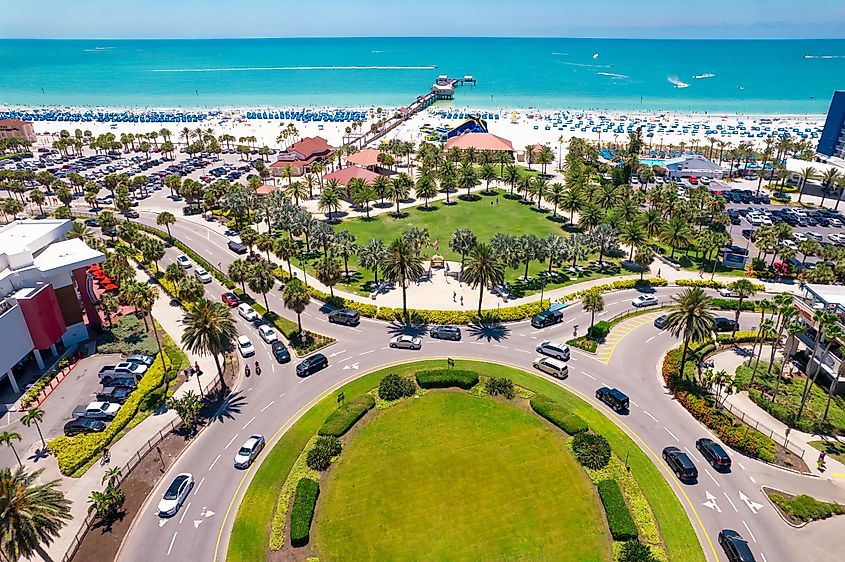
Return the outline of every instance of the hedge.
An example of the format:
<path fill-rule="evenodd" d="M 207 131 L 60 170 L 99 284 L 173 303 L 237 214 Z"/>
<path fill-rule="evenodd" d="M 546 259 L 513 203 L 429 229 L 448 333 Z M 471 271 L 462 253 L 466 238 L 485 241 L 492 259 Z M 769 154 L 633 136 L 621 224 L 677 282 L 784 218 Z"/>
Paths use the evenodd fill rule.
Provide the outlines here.
<path fill-rule="evenodd" d="M 739 299 L 713 298 L 711 300 L 711 308 L 718 310 L 726 310 L 735 311 L 738 309 L 741 311 L 755 311 L 758 309 L 755 301 L 746 299 L 742 301 L 741 309 L 739 305 Z"/>
<path fill-rule="evenodd" d="M 643 280 L 635 279 L 620 280 L 607 284 L 599 285 L 567 295 L 559 300 L 563 302 L 579 300 L 588 292 L 595 291 L 602 293 L 620 290 L 654 287 L 664 287 L 668 285 L 668 280 L 661 278 L 651 278 Z"/>
<path fill-rule="evenodd" d="M 370 394 L 362 394 L 340 407 L 329 416 L 318 431 L 318 435 L 339 437 L 343 435 L 369 411 L 375 406 L 375 400 Z"/>
<path fill-rule="evenodd" d="M 713 280 L 689 279 L 680 279 L 676 281 L 676 285 L 680 286 L 718 289 L 727 287 L 730 283 L 725 283 L 721 281 Z M 761 292 L 765 291 L 765 285 L 757 283 L 759 284 L 753 284 L 754 291 Z"/>
<path fill-rule="evenodd" d="M 807 495 L 800 495 L 789 498 L 777 493 L 769 493 L 768 496 L 772 502 L 786 514 L 792 518 L 804 522 L 808 522 L 822 519 L 826 519 L 834 515 L 839 515 L 845 513 L 845 507 L 837 503 L 824 502 Z"/>
<path fill-rule="evenodd" d="M 588 426 L 584 420 L 570 411 L 561 404 L 546 396 L 537 394 L 530 399 L 530 405 L 535 412 L 546 419 L 550 422 L 570 435 L 576 435 L 587 430 Z"/>
<path fill-rule="evenodd" d="M 424 389 L 457 387 L 467 391 L 478 384 L 479 376 L 475 371 L 448 369 L 440 369 L 438 370 L 420 371 L 415 374 L 416 381 L 419 386 Z"/>
<path fill-rule="evenodd" d="M 299 479 L 296 489 L 293 505 L 291 511 L 291 516 L 290 535 L 291 545 L 295 547 L 301 547 L 308 544 L 310 537 L 310 526 L 313 519 L 314 512 L 319 493 L 319 486 L 318 482 L 307 478 Z"/>
<path fill-rule="evenodd" d="M 572 442 L 572 448 L 574 455 L 581 465 L 592 470 L 599 470 L 607 466 L 611 458 L 611 450 L 610 445 L 606 438 L 599 434 L 588 432 L 581 432 L 575 436 Z"/>
<path fill-rule="evenodd" d="M 602 480 L 597 485 L 600 498 L 605 510 L 608 523 L 613 539 L 617 541 L 626 541 L 638 538 L 638 531 L 625 501 L 620 488 L 617 482 L 613 480 Z"/>

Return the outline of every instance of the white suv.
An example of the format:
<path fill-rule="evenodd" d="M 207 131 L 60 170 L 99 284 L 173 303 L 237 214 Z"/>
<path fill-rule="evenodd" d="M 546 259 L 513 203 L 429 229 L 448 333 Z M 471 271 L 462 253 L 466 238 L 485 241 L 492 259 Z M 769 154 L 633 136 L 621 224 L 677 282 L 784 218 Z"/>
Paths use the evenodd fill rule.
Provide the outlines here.
<path fill-rule="evenodd" d="M 544 341 L 536 347 L 536 351 L 544 355 L 565 361 L 570 360 L 570 349 L 566 344 L 547 341 Z"/>
<path fill-rule="evenodd" d="M 245 303 L 238 304 L 238 312 L 241 317 L 250 322 L 253 322 L 258 319 L 258 314 L 249 304 Z"/>
<path fill-rule="evenodd" d="M 194 272 L 195 276 L 204 284 L 212 282 L 212 278 L 210 274 L 203 268 L 198 265 Z"/>

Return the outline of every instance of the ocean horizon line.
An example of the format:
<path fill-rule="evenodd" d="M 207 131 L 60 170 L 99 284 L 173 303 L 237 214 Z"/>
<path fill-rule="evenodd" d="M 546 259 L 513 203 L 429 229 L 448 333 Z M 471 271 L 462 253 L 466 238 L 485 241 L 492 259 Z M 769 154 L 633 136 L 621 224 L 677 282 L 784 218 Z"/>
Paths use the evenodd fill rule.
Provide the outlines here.
<path fill-rule="evenodd" d="M 845 34 L 841 37 L 688 37 L 636 37 L 585 35 L 581 36 L 533 35 L 518 36 L 472 35 L 438 35 L 356 36 L 334 35 L 330 36 L 305 35 L 301 36 L 218 36 L 196 37 L 6 37 L 0 38 L 0 42 L 13 41 L 207 41 L 277 40 L 295 40 L 308 39 L 323 40 L 332 39 L 343 40 L 358 39 L 362 40 L 385 39 L 393 40 L 410 39 L 472 39 L 519 40 L 531 39 L 548 40 L 594 40 L 627 41 L 699 41 L 706 42 L 733 41 L 768 42 L 841 41 L 845 40 Z"/>

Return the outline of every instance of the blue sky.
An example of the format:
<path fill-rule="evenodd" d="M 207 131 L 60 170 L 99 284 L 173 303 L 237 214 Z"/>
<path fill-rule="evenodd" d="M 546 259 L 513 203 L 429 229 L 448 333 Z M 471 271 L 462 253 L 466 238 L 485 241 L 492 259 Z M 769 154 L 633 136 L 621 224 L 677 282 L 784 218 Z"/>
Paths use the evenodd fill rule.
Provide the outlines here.
<path fill-rule="evenodd" d="M 555 37 L 701 38 L 845 38 L 845 0 L 709 0 L 702 2 L 655 0 L 392 0 L 321 0 L 310 2 L 283 0 L 80 0 L 31 0 L 6 9 L 0 22 L 0 38 L 183 38 L 228 37 L 389 36 L 532 36 Z"/>

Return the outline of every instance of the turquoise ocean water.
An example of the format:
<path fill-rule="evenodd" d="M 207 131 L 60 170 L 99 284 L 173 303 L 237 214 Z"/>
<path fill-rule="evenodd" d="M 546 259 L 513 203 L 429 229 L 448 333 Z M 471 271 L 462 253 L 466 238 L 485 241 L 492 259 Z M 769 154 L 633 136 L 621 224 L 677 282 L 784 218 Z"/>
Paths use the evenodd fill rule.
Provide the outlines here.
<path fill-rule="evenodd" d="M 454 104 L 460 107 L 485 108 L 519 107 L 729 112 L 734 113 L 825 113 L 834 89 L 845 89 L 845 40 L 711 40 L 513 39 L 499 38 L 332 38 L 326 39 L 142 40 L 0 40 L 0 103 L 41 106 L 86 105 L 132 107 L 402 106 L 426 91 L 439 73 L 451 76 L 475 75 L 479 85 L 460 89 Z"/>

